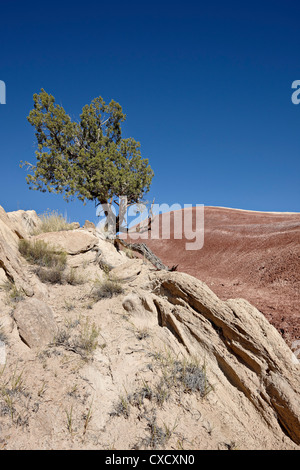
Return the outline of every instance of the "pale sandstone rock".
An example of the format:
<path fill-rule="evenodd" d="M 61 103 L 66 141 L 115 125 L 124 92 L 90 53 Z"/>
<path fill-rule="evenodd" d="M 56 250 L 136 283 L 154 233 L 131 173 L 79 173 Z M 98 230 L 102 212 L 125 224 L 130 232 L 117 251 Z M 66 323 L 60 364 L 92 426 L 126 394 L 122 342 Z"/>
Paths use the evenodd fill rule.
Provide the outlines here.
<path fill-rule="evenodd" d="M 222 301 L 202 282 L 190 276 L 177 272 L 155 271 L 141 260 L 128 260 L 124 253 L 118 252 L 112 243 L 93 236 L 83 229 L 77 231 L 82 239 L 61 233 L 43 234 L 55 247 L 60 237 L 61 248 L 69 252 L 68 263 L 81 268 L 87 276 L 86 266 L 94 268 L 92 279 L 100 272 L 99 263 L 104 260 L 113 267 L 112 275 L 121 278 L 127 295 L 99 301 L 86 311 L 84 304 L 90 291 L 89 286 L 43 286 L 19 254 L 17 245 L 23 229 L 0 208 L 0 276 L 14 281 L 18 287 L 24 286 L 34 297 L 18 304 L 12 318 L 3 293 L 0 293 L 0 323 L 8 337 L 7 359 L 12 368 L 22 358 L 22 367 L 26 366 L 26 387 L 41 401 L 41 411 L 31 413 L 28 432 L 24 433 L 21 427 L 6 428 L 6 434 L 11 435 L 9 448 L 67 448 L 74 445 L 83 448 L 114 443 L 117 448 L 131 448 L 144 435 L 146 423 L 141 416 L 141 409 L 132 406 L 129 420 L 121 416 L 113 418 L 110 414 L 125 392 L 134 392 L 146 383 L 152 388 L 156 378 L 151 370 L 151 357 L 156 353 L 171 354 L 173 358 L 197 358 L 205 367 L 208 382 L 214 388 L 203 400 L 194 393 L 183 393 L 165 402 L 163 410 L 149 400 L 149 407 L 155 406 L 160 422 L 173 426 L 177 415 L 181 434 L 190 443 L 204 449 L 229 448 L 234 441 L 244 449 L 299 449 L 299 363 L 295 363 L 292 352 L 278 333 L 260 312 L 243 299 Z M 80 311 L 100 328 L 99 345 L 91 361 L 78 370 L 78 358 L 75 351 L 59 350 L 63 356 L 54 354 L 47 357 L 47 367 L 37 358 L 35 348 L 40 348 L 53 340 L 58 325 L 64 326 L 66 319 L 75 321 Z M 66 410 L 72 409 L 73 403 L 69 393 L 75 383 L 82 397 L 87 391 L 93 395 L 83 405 L 79 399 L 74 410 L 74 422 L 78 425 L 92 402 L 92 421 L 84 440 L 73 442 L 76 437 L 65 434 Z M 139 340 L 136 333 L 138 328 L 150 334 L 147 339 Z M 95 442 L 89 437 L 99 431 L 99 441 Z M 49 296 L 49 305 L 36 299 Z M 41 392 L 46 382 L 47 386 L 44 403 Z M 171 446 L 178 445 L 177 429 Z M 71 306 L 75 309 L 77 302 L 81 309 L 72 313 Z M 19 334 L 28 346 L 20 341 Z M 7 426 L 12 425 L 6 416 Z M 18 325 L 12 331 L 11 324 Z"/>
<path fill-rule="evenodd" d="M 100 264 L 102 263 L 112 268 L 119 266 L 125 263 L 128 259 L 124 253 L 117 250 L 113 243 L 109 241 L 99 238 L 98 232 L 96 232 L 98 241 L 97 245 L 98 255 L 98 260 Z"/>
<path fill-rule="evenodd" d="M 96 227 L 94 223 L 89 221 L 90 220 L 86 220 L 84 225 L 83 228 L 89 230 L 93 231 L 97 228 Z"/>
<path fill-rule="evenodd" d="M 120 280 L 129 280 L 133 279 L 141 273 L 143 268 L 143 260 L 139 259 L 135 259 L 137 260 L 130 260 L 111 270 L 110 274 Z"/>
<path fill-rule="evenodd" d="M 42 222 L 41 221 L 37 214 L 34 210 L 27 210 L 29 211 L 21 210 L 17 210 L 19 211 L 8 212 L 7 215 L 9 219 L 13 222 L 16 227 L 19 227 L 24 238 L 32 235 L 35 230 L 38 229 Z"/>
<path fill-rule="evenodd" d="M 63 231 L 44 233 L 40 234 L 31 238 L 34 240 L 42 240 L 51 245 L 55 247 L 58 247 L 70 255 L 75 255 L 80 253 L 84 253 L 92 249 L 97 245 L 98 241 L 97 237 L 94 236 L 87 232 L 80 230 L 71 230 L 67 231 Z"/>
<path fill-rule="evenodd" d="M 219 382 L 227 383 L 227 400 L 233 399 L 232 388 L 249 401 L 261 415 L 265 421 L 275 427 L 276 420 L 295 443 L 300 444 L 299 364 L 294 364 L 292 352 L 277 331 L 257 309 L 243 299 L 222 301 L 202 282 L 186 274 L 180 273 L 160 272 L 153 275 L 153 290 L 156 294 L 154 301 L 157 308 L 159 325 L 169 329 L 190 354 L 205 356 L 208 365 Z"/>
<path fill-rule="evenodd" d="M 23 237 L 19 233 L 22 232 L 22 228 L 17 228 L 13 221 L 10 220 L 7 214 L 1 206 L 0 207 L 0 241 L 4 241 L 15 249 L 16 249 L 18 244 L 18 240 Z"/>
<path fill-rule="evenodd" d="M 53 341 L 54 337 L 57 332 L 57 328 L 52 309 L 45 303 L 37 299 L 32 298 L 18 304 L 18 305 L 14 311 L 13 316 L 17 326 L 20 337 L 30 348 L 36 348 L 44 346 Z"/>
<path fill-rule="evenodd" d="M 37 291 L 39 296 L 42 296 L 45 291 L 39 280 L 29 273 L 27 263 L 24 261 L 19 252 L 18 245 L 20 238 L 27 237 L 25 226 L 21 225 L 21 220 L 32 220 L 36 220 L 35 211 L 29 211 L 29 215 L 27 219 L 23 211 L 16 211 L 16 213 L 9 213 L 11 214 L 15 214 L 15 217 L 10 218 L 0 205 L 0 273 L 1 283 L 8 279 L 15 284 L 18 289 L 22 289 L 26 295 L 33 296 Z M 18 217 L 20 217 L 20 223 L 17 222 Z"/>
<path fill-rule="evenodd" d="M 79 229 L 80 228 L 80 224 L 77 222 L 74 222 L 70 223 L 70 224 L 73 230 L 74 229 L 75 231 L 75 229 Z"/>
<path fill-rule="evenodd" d="M 134 321 L 134 324 L 139 327 L 149 327 L 157 325 L 156 308 L 154 304 L 151 296 L 145 293 L 132 293 L 125 297 L 122 303 L 123 307 L 131 316 Z"/>

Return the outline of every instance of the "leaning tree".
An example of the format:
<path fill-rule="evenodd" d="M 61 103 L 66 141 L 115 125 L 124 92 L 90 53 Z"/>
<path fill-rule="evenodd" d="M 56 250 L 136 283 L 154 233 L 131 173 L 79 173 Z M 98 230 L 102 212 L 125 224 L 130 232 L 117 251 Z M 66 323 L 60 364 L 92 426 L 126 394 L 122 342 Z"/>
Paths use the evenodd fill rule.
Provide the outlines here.
<path fill-rule="evenodd" d="M 91 103 L 84 106 L 78 122 L 71 119 L 62 106 L 55 103 L 54 97 L 42 89 L 40 93 L 33 96 L 34 106 L 27 119 L 34 128 L 37 141 L 36 163 L 21 162 L 22 166 L 26 165 L 29 170 L 26 180 L 30 188 L 44 192 L 61 193 L 67 201 L 75 197 L 84 202 L 94 201 L 96 206 L 101 206 L 107 219 L 114 220 L 115 234 L 123 230 L 124 212 L 115 208 L 119 205 L 120 197 L 124 197 L 128 206 L 141 203 L 145 194 L 149 191 L 153 176 L 153 172 L 147 159 L 141 158 L 140 143 L 131 138 L 122 138 L 121 124 L 126 118 L 119 103 L 112 101 L 107 105 L 101 97 L 94 99 Z"/>

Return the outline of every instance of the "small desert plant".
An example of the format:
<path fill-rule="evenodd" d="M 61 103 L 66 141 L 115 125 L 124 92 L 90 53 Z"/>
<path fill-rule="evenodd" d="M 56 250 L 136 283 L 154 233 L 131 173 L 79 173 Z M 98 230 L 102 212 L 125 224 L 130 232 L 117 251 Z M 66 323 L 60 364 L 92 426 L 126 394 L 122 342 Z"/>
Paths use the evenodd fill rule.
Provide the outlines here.
<path fill-rule="evenodd" d="M 9 301 L 16 303 L 24 299 L 25 295 L 23 290 L 22 289 L 18 289 L 13 282 L 12 282 L 8 280 L 1 284 L 0 286 L 0 290 L 2 290 L 6 292 Z"/>
<path fill-rule="evenodd" d="M 67 311 L 71 311 L 75 309 L 76 308 L 76 304 L 72 300 L 70 301 L 66 299 L 64 301 L 64 307 Z"/>
<path fill-rule="evenodd" d="M 155 391 L 145 382 L 143 382 L 143 386 L 135 392 L 133 394 L 129 395 L 129 400 L 132 405 L 141 408 L 141 405 L 144 404 L 144 400 L 146 399 L 150 401 L 155 397 Z"/>
<path fill-rule="evenodd" d="M 10 378 L 10 391 L 13 393 L 20 392 L 23 387 L 23 380 L 22 375 L 23 377 L 23 371 L 19 372 L 17 369 L 17 365 L 16 367 L 12 374 Z"/>
<path fill-rule="evenodd" d="M 162 380 L 166 385 L 167 389 L 181 387 L 185 393 L 190 392 L 199 392 L 201 397 L 205 397 L 214 388 L 208 383 L 205 363 L 201 366 L 197 358 L 179 360 L 173 356 L 169 351 L 166 355 L 159 353 L 155 355 L 156 360 L 158 361 L 162 372 Z"/>
<path fill-rule="evenodd" d="M 85 283 L 85 279 L 83 275 L 79 273 L 78 272 L 75 268 L 71 268 L 69 272 L 65 274 L 65 279 L 67 283 L 74 286 L 76 285 L 80 285 Z"/>
<path fill-rule="evenodd" d="M 50 247 L 47 243 L 42 240 L 29 241 L 29 240 L 22 239 L 19 243 L 19 250 L 21 254 L 29 263 L 37 266 L 36 273 L 42 282 L 54 284 L 56 283 L 61 284 L 65 281 L 64 272 L 67 260 L 67 255 L 64 251 Z"/>
<path fill-rule="evenodd" d="M 174 430 L 176 426 L 176 423 L 172 429 L 167 425 L 164 422 L 162 427 L 158 425 L 156 415 L 154 409 L 150 417 L 145 417 L 147 424 L 148 436 L 143 439 L 141 444 L 147 448 L 155 449 L 164 448 L 171 437 Z"/>
<path fill-rule="evenodd" d="M 123 287 L 117 279 L 107 277 L 103 280 L 96 280 L 94 283 L 93 290 L 92 288 L 91 295 L 92 297 L 96 302 L 102 299 L 107 298 L 111 298 L 116 295 L 122 294 L 124 291 Z"/>
<path fill-rule="evenodd" d="M 98 338 L 100 330 L 96 327 L 95 322 L 91 324 L 88 317 L 83 325 L 82 323 L 80 328 L 79 335 L 75 339 L 73 345 L 74 349 L 78 349 L 86 356 L 91 355 L 97 347 L 98 343 Z"/>
<path fill-rule="evenodd" d="M 127 419 L 129 417 L 130 413 L 130 403 L 128 399 L 128 396 L 120 395 L 119 400 L 115 405 L 114 409 L 110 413 L 111 416 L 123 416 Z"/>
<path fill-rule="evenodd" d="M 142 340 L 150 336 L 150 333 L 148 328 L 146 327 L 141 328 L 137 329 L 136 334 L 137 339 Z"/>
<path fill-rule="evenodd" d="M 51 267 L 47 268 L 39 267 L 36 271 L 36 273 L 42 282 L 46 283 L 55 284 L 64 284 L 66 283 L 74 286 L 83 284 L 86 280 L 73 268 L 67 273 L 63 264 L 58 263 Z"/>
<path fill-rule="evenodd" d="M 84 426 L 83 435 L 85 435 L 87 431 L 87 428 L 92 418 L 92 407 L 93 401 L 92 401 L 88 409 L 86 414 L 83 415 L 84 422 Z"/>
<path fill-rule="evenodd" d="M 144 380 L 142 387 L 131 393 L 126 393 L 126 395 L 121 395 L 118 402 L 115 405 L 113 410 L 110 414 L 113 416 L 118 416 L 122 415 L 126 418 L 129 418 L 131 406 L 140 409 L 145 405 L 145 399 L 156 404 L 161 407 L 165 401 L 170 397 L 170 391 L 161 378 L 158 383 L 152 386 L 148 385 Z"/>
<path fill-rule="evenodd" d="M 69 329 L 61 328 L 60 328 L 56 334 L 54 340 L 52 344 L 55 346 L 62 346 L 69 347 L 70 345 L 70 341 L 71 333 Z"/>
<path fill-rule="evenodd" d="M 197 360 L 191 360 L 189 361 L 185 360 L 183 361 L 175 361 L 173 367 L 173 374 L 175 374 L 177 381 L 183 385 L 185 392 L 199 392 L 202 397 L 206 396 L 213 388 L 208 384 L 205 363 L 201 368 Z"/>
<path fill-rule="evenodd" d="M 19 371 L 16 364 L 16 366 L 12 373 L 8 377 L 4 378 L 5 366 L 1 371 L 0 376 L 1 380 L 0 387 L 0 396 L 4 403 L 1 410 L 3 414 L 10 414 L 12 421 L 18 424 L 22 424 L 21 416 L 16 409 L 16 405 L 20 403 L 20 398 L 22 394 L 25 395 L 25 392 L 23 380 L 23 371 Z"/>
<path fill-rule="evenodd" d="M 43 283 L 56 284 L 63 284 L 65 280 L 64 277 L 64 271 L 60 265 L 57 265 L 50 268 L 45 268 L 39 267 L 36 271 L 36 273 L 39 278 Z"/>
<path fill-rule="evenodd" d="M 66 253 L 61 250 L 50 247 L 47 243 L 42 240 L 28 241 L 30 240 L 21 239 L 19 242 L 19 250 L 21 254 L 29 263 L 41 266 L 42 267 L 48 267 L 59 266 L 63 269 L 66 265 L 67 257 Z"/>
<path fill-rule="evenodd" d="M 73 434 L 73 416 L 72 418 L 73 412 L 73 406 L 71 406 L 69 411 L 67 410 L 65 410 L 67 418 L 67 428 L 70 434 Z"/>
<path fill-rule="evenodd" d="M 76 321 L 66 323 L 66 328 L 60 328 L 53 341 L 50 346 L 61 346 L 68 350 L 72 351 L 81 355 L 84 359 L 88 359 L 96 349 L 98 345 L 98 338 L 100 331 L 100 329 L 96 327 L 95 323 L 91 324 L 89 319 L 87 318 L 84 323 L 80 319 L 74 320 Z M 79 327 L 78 333 L 73 335 L 71 330 L 77 328 L 75 327 Z"/>
<path fill-rule="evenodd" d="M 54 210 L 52 210 L 38 216 L 40 217 L 41 223 L 38 228 L 34 231 L 34 235 L 41 234 L 39 233 L 54 232 L 67 230 L 71 230 L 75 227 L 70 223 L 68 222 L 66 217 Z"/>

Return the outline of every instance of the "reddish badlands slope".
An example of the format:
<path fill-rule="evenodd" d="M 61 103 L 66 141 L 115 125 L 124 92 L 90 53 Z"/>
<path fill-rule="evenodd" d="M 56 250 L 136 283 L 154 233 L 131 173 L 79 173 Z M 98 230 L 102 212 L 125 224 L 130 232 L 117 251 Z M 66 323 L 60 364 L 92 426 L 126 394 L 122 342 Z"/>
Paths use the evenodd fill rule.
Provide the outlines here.
<path fill-rule="evenodd" d="M 171 240 L 152 239 L 150 234 L 148 240 L 143 240 L 165 264 L 170 266 L 178 264 L 178 270 L 193 275 L 206 283 L 222 299 L 242 297 L 254 304 L 282 334 L 286 341 L 291 345 L 293 341 L 300 339 L 300 213 L 275 213 L 257 212 L 215 207 L 204 207 L 204 245 L 202 249 L 195 251 L 186 251 L 185 246 L 187 239 L 174 239 L 173 218 L 174 213 L 171 213 Z M 197 209 L 193 208 L 193 220 Z"/>

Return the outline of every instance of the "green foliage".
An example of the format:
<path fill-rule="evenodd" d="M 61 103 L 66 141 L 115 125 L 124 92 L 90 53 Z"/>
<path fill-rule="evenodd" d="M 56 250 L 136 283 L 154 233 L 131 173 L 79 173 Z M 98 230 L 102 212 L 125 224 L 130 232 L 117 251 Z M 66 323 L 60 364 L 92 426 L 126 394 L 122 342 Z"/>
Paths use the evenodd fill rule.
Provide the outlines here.
<path fill-rule="evenodd" d="M 42 89 L 40 94 L 34 94 L 34 107 L 30 112 L 28 118 L 29 123 L 35 128 L 38 147 L 36 153 L 37 162 L 35 166 L 27 162 L 21 164 L 28 165 L 29 171 L 27 179 L 30 189 L 39 190 L 43 192 L 62 193 L 67 200 L 75 196 L 83 202 L 94 201 L 98 205 L 103 205 L 113 202 L 118 202 L 119 196 L 126 196 L 128 205 L 138 203 L 149 190 L 153 175 L 147 159 L 141 158 L 140 143 L 131 138 L 122 139 L 121 134 L 121 124 L 126 118 L 120 105 L 113 100 L 107 105 L 101 97 L 94 99 L 90 104 L 83 107 L 79 122 L 73 121 L 62 106 L 55 103 L 55 98 Z"/>

